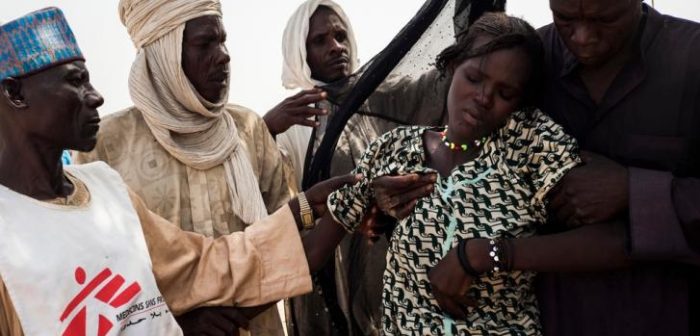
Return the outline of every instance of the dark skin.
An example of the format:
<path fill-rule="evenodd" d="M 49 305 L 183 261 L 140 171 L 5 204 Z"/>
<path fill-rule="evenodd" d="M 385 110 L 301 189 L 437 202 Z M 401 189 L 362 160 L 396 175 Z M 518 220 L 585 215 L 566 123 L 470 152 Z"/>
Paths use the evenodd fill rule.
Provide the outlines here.
<path fill-rule="evenodd" d="M 2 94 L 0 101 L 0 140 L 4 148 L 0 153 L 0 183 L 14 191 L 39 200 L 48 200 L 69 195 L 73 192 L 74 187 L 65 176 L 60 157 L 64 149 L 87 151 L 94 149 L 100 120 L 96 109 L 104 103 L 102 96 L 94 89 L 89 80 L 89 73 L 83 61 L 75 61 L 53 67 L 23 78 L 8 78 L 1 82 Z M 319 225 L 302 240 L 310 271 L 315 272 L 322 266 L 345 234 L 345 230 L 326 214 L 326 199 L 330 193 L 343 185 L 358 182 L 359 176 L 347 175 L 327 180 L 314 186 L 305 193 L 315 215 L 321 218 Z M 185 330 L 185 334 L 210 335 L 229 335 L 236 332 L 239 327 L 247 327 L 248 319 L 267 309 L 268 305 L 254 308 L 204 308 L 194 310 L 195 314 L 185 317 L 184 321 L 193 321 L 194 329 Z M 288 203 L 300 229 L 299 206 L 296 199 Z"/>
<path fill-rule="evenodd" d="M 558 234 L 516 239 L 512 240 L 513 269 L 523 270 L 555 272 L 604 270 L 621 268 L 629 265 L 630 261 L 625 251 L 625 229 L 620 222 L 596 224 L 618 217 L 627 207 L 627 169 L 604 157 L 587 152 L 582 152 L 584 165 L 569 172 L 549 195 L 550 201 L 550 209 L 562 222 L 572 226 L 588 224 L 577 229 Z M 475 279 L 462 271 L 458 260 L 456 251 L 453 249 L 430 271 L 429 276 L 440 305 L 448 314 L 461 319 L 466 319 L 465 306 L 475 303 L 464 297 Z M 488 241 L 484 239 L 472 239 L 467 243 L 465 248 L 471 265 L 480 273 L 490 270 L 493 266 L 488 253 Z M 418 191 L 425 188 L 422 184 L 411 189 L 397 181 L 397 177 L 382 177 L 387 181 L 374 181 L 375 185 L 392 183 L 407 192 Z M 396 195 L 377 195 L 377 198 L 396 198 Z M 398 203 L 395 208 L 399 208 L 402 204 Z M 374 231 L 381 231 L 381 227 Z"/>
<path fill-rule="evenodd" d="M 640 1 L 630 0 L 610 2 L 602 0 L 550 0 L 555 25 L 566 46 L 577 58 L 581 64 L 578 73 L 594 102 L 600 103 L 609 87 L 631 55 L 635 47 L 634 38 L 638 34 L 642 13 Z M 609 221 L 625 214 L 628 208 L 629 197 L 628 173 L 627 168 L 609 159 L 591 152 L 585 152 L 581 154 L 585 165 L 571 171 L 551 193 L 550 209 L 559 221 L 571 227 Z"/>
<path fill-rule="evenodd" d="M 315 88 L 307 90 L 303 90 L 292 96 L 285 99 L 267 113 L 263 118 L 270 133 L 274 137 L 279 134 L 284 132 L 294 125 L 299 125 L 309 127 L 317 127 L 319 123 L 311 118 L 317 116 L 325 115 L 329 112 L 324 109 L 319 109 L 311 106 L 325 99 L 327 95 L 321 88 Z"/>
<path fill-rule="evenodd" d="M 630 57 L 634 46 L 634 38 L 639 28 L 642 12 L 640 1 L 632 0 L 625 0 L 612 2 L 603 0 L 550 0 L 550 7 L 552 11 L 555 26 L 564 43 L 582 65 L 579 74 L 588 89 L 592 99 L 597 103 L 601 102 L 606 91 L 618 73 Z"/>
<path fill-rule="evenodd" d="M 229 69 L 230 57 L 225 45 L 226 37 L 225 29 L 221 20 L 218 16 L 204 16 L 187 21 L 184 32 L 183 31 L 182 54 L 182 65 L 183 71 L 198 93 L 206 100 L 212 102 L 219 102 L 227 93 L 229 82 Z M 237 333 L 239 327 L 247 327 L 249 320 L 236 308 L 206 307 L 194 310 L 177 317 L 176 319 L 186 335 L 211 335 Z"/>
<path fill-rule="evenodd" d="M 250 318 L 246 316 L 245 310 L 241 308 L 231 307 L 201 307 L 175 318 L 183 330 L 183 335 L 208 335 L 235 336 L 239 335 L 239 328 L 248 329 Z"/>
<path fill-rule="evenodd" d="M 344 185 L 355 183 L 360 180 L 361 176 L 348 175 L 332 178 L 316 185 L 305 192 L 308 201 L 314 213 L 315 218 L 319 218 L 316 227 L 310 231 L 301 239 L 311 274 L 317 272 L 327 261 L 337 246 L 347 233 L 344 228 L 336 223 L 326 209 L 326 200 L 329 194 Z M 187 330 L 183 329 L 186 335 L 229 335 L 238 333 L 238 328 L 247 328 L 249 320 L 275 305 L 275 302 L 254 307 L 204 307 L 196 309 L 177 318 L 179 324 L 187 324 Z M 295 199 L 289 202 L 290 209 L 295 218 L 298 228 L 302 231 L 299 202 Z"/>
<path fill-rule="evenodd" d="M 0 154 L 0 183 L 17 192 L 39 200 L 47 200 L 70 195 L 75 188 L 64 175 L 61 159 L 62 150 L 66 149 L 89 151 L 95 148 L 100 119 L 96 109 L 104 103 L 102 96 L 90 85 L 88 72 L 83 61 L 69 62 L 20 79 L 9 78 L 2 81 L 2 90 L 3 96 L 0 117 L 0 132 L 4 146 Z M 209 322 L 216 325 L 231 313 L 227 312 Z"/>
<path fill-rule="evenodd" d="M 311 71 L 311 77 L 316 80 L 327 83 L 337 81 L 350 75 L 350 46 L 347 33 L 347 27 L 333 10 L 325 6 L 319 6 L 311 17 L 308 35 L 306 41 L 307 63 Z M 317 127 L 318 123 L 307 118 L 328 114 L 327 111 L 308 106 L 326 99 L 326 93 L 318 88 L 308 90 L 304 90 L 293 96 L 286 99 L 276 106 L 265 115 L 264 119 L 270 132 L 274 136 L 285 131 L 295 124 L 310 127 Z"/>
<path fill-rule="evenodd" d="M 38 73 L 19 79 L 9 78 L 2 81 L 3 98 L 0 107 L 0 134 L 4 146 L 0 154 L 0 183 L 17 192 L 39 200 L 47 200 L 70 195 L 74 188 L 64 175 L 60 157 L 64 149 L 86 151 L 94 149 L 100 119 L 96 109 L 104 103 L 103 97 L 89 83 L 89 74 L 83 61 L 75 61 L 53 67 Z"/>
<path fill-rule="evenodd" d="M 187 21 L 183 35 L 182 56 L 182 65 L 184 73 L 201 96 L 211 102 L 219 102 L 225 95 L 228 89 L 229 81 L 229 69 L 230 57 L 225 46 L 226 34 L 221 18 L 217 16 L 204 16 Z M 261 307 L 251 308 L 216 307 L 203 307 L 177 317 L 178 322 L 186 335 L 229 335 L 241 328 L 247 328 L 248 320 L 270 307 L 272 305 L 266 305 Z M 313 90 L 302 92 L 286 100 L 280 105 L 297 115 L 296 123 L 305 123 L 298 118 L 304 118 L 308 113 L 312 115 L 323 114 L 323 111 L 306 107 L 306 105 L 314 103 L 325 98 L 325 94 L 319 90 Z M 310 204 L 314 198 L 312 190 L 308 197 Z M 325 198 L 318 203 L 325 203 Z"/>
<path fill-rule="evenodd" d="M 229 68 L 230 58 L 225 43 L 227 37 L 221 18 L 217 16 L 204 16 L 187 21 L 183 34 L 182 55 L 182 65 L 183 71 L 198 93 L 206 100 L 212 102 L 219 102 L 227 93 L 229 82 Z M 239 308 L 225 307 L 202 307 L 177 317 L 176 319 L 186 335 L 218 335 L 237 334 L 239 328 L 247 328 L 249 321 Z"/>
<path fill-rule="evenodd" d="M 201 96 L 210 102 L 219 102 L 226 94 L 229 84 L 229 67 L 230 57 L 225 45 L 226 33 L 220 17 L 216 16 L 204 16 L 187 21 L 183 35 L 182 54 L 182 67 L 185 74 Z"/>
<path fill-rule="evenodd" d="M 307 62 L 311 70 L 311 78 L 328 83 L 333 82 L 346 77 L 350 75 L 350 43 L 348 39 L 347 27 L 336 13 L 328 7 L 320 6 L 310 18 L 310 24 L 306 42 L 307 58 Z"/>
<path fill-rule="evenodd" d="M 578 59 L 581 64 L 579 74 L 594 101 L 600 102 L 614 79 L 630 56 L 634 46 L 633 40 L 639 30 L 641 17 L 641 5 L 639 1 L 629 0 L 611 2 L 603 0 L 550 0 L 550 6 L 553 12 L 554 22 L 567 47 Z M 628 173 L 626 167 L 598 154 L 584 151 L 581 156 L 585 164 L 571 171 L 550 194 L 550 211 L 560 223 L 574 227 L 613 220 L 625 214 L 628 208 L 629 197 Z M 426 184 L 423 179 L 412 188 L 410 179 L 415 179 L 419 177 L 407 175 L 401 180 L 397 177 L 388 177 L 375 180 L 374 185 L 379 185 L 377 199 L 381 197 L 395 201 L 380 205 L 383 211 L 401 218 L 407 216 L 411 211 L 407 204 L 412 201 L 406 195 L 416 195 Z"/>
<path fill-rule="evenodd" d="M 459 144 L 468 144 L 473 150 L 463 151 L 454 151 L 443 145 L 439 132 L 429 131 L 424 134 L 424 140 L 428 166 L 438 171 L 441 176 L 449 176 L 454 168 L 474 160 L 479 155 L 480 147 L 476 146 L 474 141 L 488 135 L 505 124 L 510 115 L 518 108 L 531 71 L 528 56 L 520 49 L 510 49 L 498 50 L 484 56 L 468 59 L 460 64 L 450 65 L 452 77 L 447 99 L 447 108 L 449 119 L 447 134 L 449 140 Z M 466 318 L 463 307 L 474 303 L 465 295 L 471 285 L 459 264 L 455 247 L 428 273 L 433 294 L 441 309 L 456 318 Z"/>
<path fill-rule="evenodd" d="M 224 97 L 228 89 L 229 81 L 229 67 L 230 57 L 225 46 L 226 32 L 219 16 L 205 16 L 190 20 L 186 24 L 183 36 L 182 57 L 182 65 L 184 73 L 201 96 L 211 102 L 218 102 Z M 192 334 L 201 335 L 222 335 L 237 332 L 238 328 L 247 328 L 248 320 L 270 307 L 272 305 L 266 305 L 258 308 L 205 307 L 197 309 L 177 317 L 178 322 L 186 335 Z M 310 115 L 322 115 L 324 111 L 305 106 L 325 99 L 325 94 L 321 90 L 315 89 L 302 92 L 282 102 L 278 107 L 285 110 L 294 115 L 294 123 L 305 124 L 312 127 L 316 123 L 300 120 Z M 284 129 L 274 127 L 274 114 L 272 118 L 266 117 L 266 121 L 273 135 L 286 130 L 291 124 Z M 311 203 L 313 197 L 313 194 L 308 196 Z"/>
<path fill-rule="evenodd" d="M 516 239 L 512 240 L 513 269 L 541 272 L 579 272 L 612 270 L 631 265 L 625 254 L 624 238 L 625 234 L 624 227 L 607 224 L 595 224 L 559 234 Z M 463 271 L 458 259 L 456 249 L 453 248 L 429 273 L 434 294 L 442 309 L 451 316 L 458 319 L 467 319 L 466 310 L 467 306 L 472 306 L 477 303 L 467 296 L 467 292 L 476 279 Z M 466 244 L 465 249 L 470 263 L 476 271 L 482 274 L 492 269 L 493 264 L 489 256 L 489 242 L 485 239 L 472 239 Z"/>
<path fill-rule="evenodd" d="M 558 222 L 569 227 L 575 227 L 604 222 L 623 216 L 627 212 L 629 199 L 629 188 L 627 168 L 603 156 L 587 151 L 581 151 L 581 157 L 584 164 L 570 171 L 550 193 L 548 210 L 557 218 Z"/>

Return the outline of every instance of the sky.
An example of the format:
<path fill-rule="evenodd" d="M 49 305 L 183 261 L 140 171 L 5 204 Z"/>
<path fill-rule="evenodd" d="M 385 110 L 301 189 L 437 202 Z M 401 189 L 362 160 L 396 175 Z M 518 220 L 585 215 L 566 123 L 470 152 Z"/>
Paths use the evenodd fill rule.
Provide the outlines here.
<path fill-rule="evenodd" d="M 230 102 L 246 106 L 263 115 L 278 103 L 295 92 L 284 90 L 281 84 L 282 56 L 281 48 L 283 31 L 289 17 L 302 0 L 278 0 L 256 1 L 222 0 L 223 19 L 228 35 L 227 46 L 232 57 Z M 105 96 L 105 103 L 99 112 L 104 115 L 131 106 L 131 101 L 128 92 L 128 74 L 136 51 L 119 19 L 117 11 L 118 0 L 25 0 L 19 1 L 1 0 L 0 5 L 0 21 L 9 21 L 34 10 L 49 6 L 57 6 L 63 10 L 74 32 L 87 61 L 92 83 Z M 358 44 L 360 62 L 366 62 L 381 50 L 421 7 L 425 0 L 336 0 L 344 9 L 354 28 Z M 522 17 L 538 28 L 552 21 L 548 0 L 508 0 L 507 13 Z M 663 13 L 700 22 L 700 0 L 653 0 L 655 8 Z M 652 0 L 644 0 L 651 4 Z"/>

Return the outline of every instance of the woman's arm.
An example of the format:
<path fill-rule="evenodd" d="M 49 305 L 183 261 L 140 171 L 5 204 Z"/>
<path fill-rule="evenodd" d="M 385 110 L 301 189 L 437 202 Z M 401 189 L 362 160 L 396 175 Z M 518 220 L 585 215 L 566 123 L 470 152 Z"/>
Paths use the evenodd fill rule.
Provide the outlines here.
<path fill-rule="evenodd" d="M 626 252 L 625 245 L 626 234 L 623 222 L 605 223 L 584 226 L 560 233 L 554 234 L 512 239 L 506 246 L 510 246 L 506 251 L 512 261 L 512 270 L 519 270 L 543 272 L 576 272 L 599 271 L 621 268 L 629 265 L 631 260 Z M 489 239 L 472 239 L 466 245 L 466 250 L 470 263 L 480 272 L 486 272 L 494 266 L 489 255 Z"/>
<path fill-rule="evenodd" d="M 601 271 L 623 267 L 630 264 L 630 259 L 625 251 L 625 232 L 622 223 L 583 226 L 573 230 L 556 234 L 512 239 L 500 246 L 507 247 L 501 255 L 506 260 L 511 260 L 512 270 L 520 270 L 544 272 L 572 272 Z M 489 239 L 475 238 L 453 248 L 429 273 L 429 277 L 433 293 L 441 308 L 450 315 L 462 319 L 467 318 L 463 306 L 471 304 L 465 296 L 475 277 L 493 270 L 494 263 L 490 255 L 490 243 Z M 457 248 L 463 247 L 467 262 L 472 270 L 470 275 L 459 260 Z"/>

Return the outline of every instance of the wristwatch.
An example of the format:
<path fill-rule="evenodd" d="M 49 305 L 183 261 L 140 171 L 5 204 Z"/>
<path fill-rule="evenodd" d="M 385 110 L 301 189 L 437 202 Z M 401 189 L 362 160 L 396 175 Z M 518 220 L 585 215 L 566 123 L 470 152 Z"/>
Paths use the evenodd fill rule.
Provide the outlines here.
<path fill-rule="evenodd" d="M 300 217 L 302 221 L 302 226 L 304 230 L 306 230 L 314 228 L 315 224 L 313 212 L 304 193 L 303 192 L 298 194 L 298 200 L 300 211 Z"/>

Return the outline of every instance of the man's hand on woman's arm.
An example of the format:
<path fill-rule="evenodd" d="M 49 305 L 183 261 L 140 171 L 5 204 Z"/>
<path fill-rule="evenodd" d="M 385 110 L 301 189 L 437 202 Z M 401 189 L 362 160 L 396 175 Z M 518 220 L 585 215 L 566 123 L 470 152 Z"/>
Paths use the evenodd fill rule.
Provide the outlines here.
<path fill-rule="evenodd" d="M 336 223 L 332 216 L 327 210 L 326 202 L 329 195 L 334 191 L 347 184 L 352 184 L 356 183 L 362 179 L 360 175 L 347 174 L 342 176 L 331 178 L 325 181 L 318 183 L 304 192 L 316 219 L 316 226 L 302 237 L 302 242 L 311 274 L 320 269 L 325 263 L 347 232 L 340 224 Z M 289 204 L 291 211 L 300 230 L 303 228 L 298 199 L 293 199 Z"/>
<path fill-rule="evenodd" d="M 382 176 L 377 178 L 372 181 L 372 187 L 374 191 L 375 203 L 365 215 L 363 222 L 356 231 L 373 240 L 378 239 L 380 235 L 391 233 L 396 223 L 391 218 L 400 220 L 408 216 L 414 209 L 418 199 L 429 195 L 433 191 L 436 178 L 436 174 L 408 174 L 399 176 Z"/>
<path fill-rule="evenodd" d="M 625 228 L 621 222 L 582 226 L 562 233 L 529 237 L 510 239 L 506 259 L 510 260 L 511 270 L 546 272 L 583 272 L 602 271 L 622 268 L 631 265 L 631 260 L 625 250 Z M 471 302 L 464 298 L 475 277 L 466 273 L 458 260 L 456 246 L 434 267 L 429 272 L 429 278 L 433 292 L 441 308 L 453 317 L 465 318 L 464 310 Z M 488 239 L 474 238 L 465 243 L 466 258 L 477 274 L 484 274 L 493 268 Z"/>
<path fill-rule="evenodd" d="M 322 216 L 317 227 L 303 238 L 303 244 L 310 270 L 312 273 L 320 268 L 345 234 L 345 230 L 339 225 L 333 221 L 331 216 L 327 213 L 326 202 L 328 195 L 344 185 L 358 182 L 359 176 L 349 174 L 329 179 L 315 185 L 305 192 L 308 201 L 313 210 L 315 216 Z M 202 307 L 186 313 L 177 318 L 178 322 L 183 329 L 186 335 L 236 335 L 239 328 L 248 329 L 248 321 L 276 304 L 270 303 L 253 307 Z M 302 227 L 298 199 L 289 202 L 290 209 L 300 230 Z"/>
<path fill-rule="evenodd" d="M 413 210 L 418 199 L 430 195 L 433 191 L 437 176 L 434 174 L 407 174 L 399 176 L 384 176 L 376 178 L 372 181 L 372 185 L 374 192 L 376 205 L 385 213 L 397 219 L 402 219 L 408 216 Z"/>
<path fill-rule="evenodd" d="M 569 227 L 573 227 L 611 221 L 627 212 L 629 201 L 629 185 L 627 168 L 612 160 L 601 155 L 582 150 L 581 155 L 584 164 L 569 171 L 549 194 L 549 204 L 548 209 L 560 223 L 565 224 Z"/>

